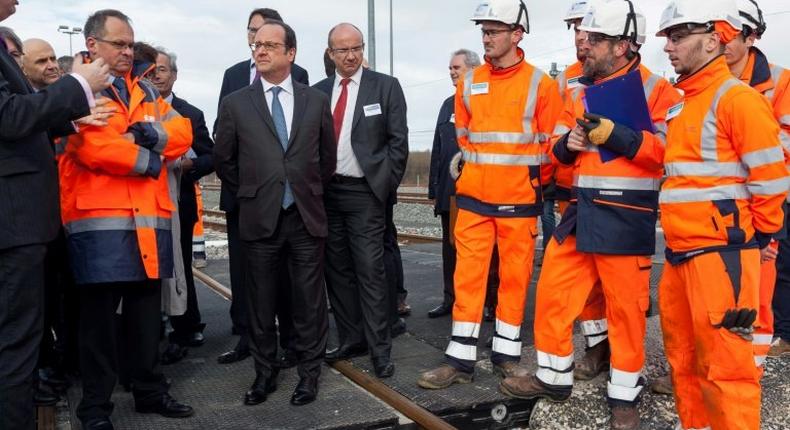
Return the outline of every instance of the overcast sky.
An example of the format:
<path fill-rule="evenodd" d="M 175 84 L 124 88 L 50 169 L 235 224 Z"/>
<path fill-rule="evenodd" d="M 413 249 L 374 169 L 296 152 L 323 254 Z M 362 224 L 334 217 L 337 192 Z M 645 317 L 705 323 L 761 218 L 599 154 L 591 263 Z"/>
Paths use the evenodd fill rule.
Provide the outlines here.
<path fill-rule="evenodd" d="M 297 63 L 308 70 L 312 84 L 325 77 L 322 58 L 328 30 L 335 24 L 344 21 L 354 23 L 364 30 L 367 43 L 367 0 L 299 0 L 239 1 L 179 0 L 151 1 L 115 0 L 111 1 L 21 0 L 16 14 L 2 23 L 15 29 L 22 39 L 37 37 L 50 41 L 58 56 L 69 53 L 69 36 L 57 32 L 58 25 L 82 26 L 90 12 L 104 8 L 118 8 L 132 18 L 136 39 L 168 48 L 178 55 L 179 74 L 174 91 L 204 111 L 208 124 L 212 124 L 216 115 L 217 99 L 225 68 L 251 56 L 246 41 L 246 21 L 250 10 L 256 7 L 275 8 L 296 31 L 298 42 Z M 441 103 L 453 91 L 447 71 L 449 53 L 459 48 L 468 48 L 480 52 L 482 44 L 479 30 L 469 20 L 479 0 L 393 0 L 394 36 L 394 73 L 404 87 L 409 111 L 410 144 L 413 150 L 430 149 L 436 117 Z M 525 49 L 528 61 L 547 71 L 554 61 L 562 67 L 574 61 L 573 35 L 561 21 L 571 0 L 527 0 L 532 29 L 520 46 Z M 768 31 L 758 44 L 773 62 L 790 67 L 790 51 L 785 47 L 790 31 L 790 3 L 786 0 L 758 0 L 766 16 Z M 662 50 L 663 40 L 654 37 L 660 15 L 667 0 L 635 0 L 635 4 L 643 10 L 648 20 L 648 41 L 643 48 L 643 63 L 657 73 L 672 76 L 672 71 Z M 376 70 L 389 74 L 389 0 L 376 0 Z M 72 39 L 75 52 L 84 49 L 84 37 L 75 34 Z"/>

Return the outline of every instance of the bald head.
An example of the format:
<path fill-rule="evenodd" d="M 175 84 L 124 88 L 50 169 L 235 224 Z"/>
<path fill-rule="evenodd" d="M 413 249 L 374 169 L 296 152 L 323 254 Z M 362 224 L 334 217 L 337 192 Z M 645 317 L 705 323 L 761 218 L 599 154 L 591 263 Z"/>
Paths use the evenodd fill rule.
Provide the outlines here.
<path fill-rule="evenodd" d="M 362 43 L 363 39 L 363 34 L 359 28 L 354 25 L 350 23 L 340 23 L 331 29 L 328 36 L 328 47 L 331 49 L 333 46 L 333 38 L 342 38 L 351 37 L 355 38 L 358 37 L 359 42 Z"/>
<path fill-rule="evenodd" d="M 33 87 L 39 90 L 55 82 L 60 76 L 57 60 L 52 46 L 46 41 L 39 39 L 29 39 L 23 42 L 23 50 L 25 54 L 22 60 L 24 72 Z"/>

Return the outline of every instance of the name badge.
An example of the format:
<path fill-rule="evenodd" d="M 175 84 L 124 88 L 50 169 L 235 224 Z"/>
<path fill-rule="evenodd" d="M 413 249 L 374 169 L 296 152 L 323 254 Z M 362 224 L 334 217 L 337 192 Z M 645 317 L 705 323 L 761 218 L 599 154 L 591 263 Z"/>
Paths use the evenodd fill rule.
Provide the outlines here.
<path fill-rule="evenodd" d="M 363 109 L 365 117 L 375 116 L 376 115 L 381 115 L 382 113 L 381 107 L 379 103 L 368 105 L 367 105 L 363 107 Z"/>
<path fill-rule="evenodd" d="M 449 122 L 451 123 L 455 123 L 455 115 L 454 113 L 450 115 Z"/>
<path fill-rule="evenodd" d="M 580 77 L 577 77 L 569 79 L 568 78 L 566 88 L 571 89 L 581 86 L 580 79 Z"/>
<path fill-rule="evenodd" d="M 484 82 L 482 83 L 473 83 L 471 86 L 471 95 L 477 95 L 488 94 L 489 92 L 489 84 L 488 82 Z"/>
<path fill-rule="evenodd" d="M 684 107 L 684 102 L 680 102 L 669 109 L 666 116 L 666 121 L 668 121 L 679 115 L 682 111 Z"/>

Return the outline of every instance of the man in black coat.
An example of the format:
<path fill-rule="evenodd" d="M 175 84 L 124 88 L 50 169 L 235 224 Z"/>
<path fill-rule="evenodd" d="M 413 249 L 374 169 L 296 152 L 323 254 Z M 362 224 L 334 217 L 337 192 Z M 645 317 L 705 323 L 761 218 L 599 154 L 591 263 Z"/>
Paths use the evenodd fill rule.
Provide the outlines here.
<path fill-rule="evenodd" d="M 174 315 L 169 318 L 174 331 L 169 334 L 170 344 L 162 356 L 162 364 L 170 364 L 178 361 L 186 355 L 188 347 L 197 347 L 204 343 L 202 332 L 206 325 L 202 322 L 191 268 L 192 258 L 192 239 L 194 226 L 197 221 L 197 203 L 194 184 L 202 177 L 213 171 L 213 142 L 208 132 L 202 111 L 175 95 L 172 91 L 178 72 L 175 54 L 168 52 L 162 48 L 158 48 L 155 73 L 152 80 L 162 96 L 177 112 L 191 121 L 193 140 L 191 148 L 182 164 L 183 175 L 180 182 L 179 203 L 180 238 L 187 289 L 187 307 L 184 315 Z"/>
<path fill-rule="evenodd" d="M 75 132 L 71 121 L 89 115 L 94 102 L 92 94 L 108 87 L 108 67 L 100 60 L 89 65 L 75 64 L 74 73 L 55 82 L 45 90 L 35 93 L 12 56 L 8 54 L 5 43 L 0 43 L 0 202 L 0 319 L 0 429 L 33 429 L 35 425 L 32 384 L 42 333 L 43 317 L 44 259 L 48 243 L 56 237 L 60 224 L 58 180 L 51 137 Z M 0 5 L 0 22 L 15 13 L 16 0 L 1 0 Z"/>
<path fill-rule="evenodd" d="M 256 65 L 262 76 L 250 86 L 227 97 L 221 105 L 216 137 L 215 160 L 218 175 L 239 200 L 239 225 L 247 262 L 246 289 L 250 319 L 250 347 L 255 362 L 256 378 L 244 401 L 248 405 L 261 404 L 276 387 L 279 368 L 275 320 L 280 297 L 291 305 L 293 328 L 292 350 L 298 360 L 299 382 L 290 401 L 293 405 L 302 405 L 315 400 L 328 331 L 326 296 L 323 282 L 324 246 L 327 234 L 327 219 L 323 200 L 324 188 L 335 171 L 335 145 L 328 97 L 321 92 L 294 81 L 290 75 L 291 62 L 296 53 L 296 38 L 292 29 L 281 21 L 269 20 L 259 28 L 254 41 Z M 283 262 L 292 281 L 289 286 L 280 282 Z"/>
<path fill-rule="evenodd" d="M 327 243 L 327 286 L 338 329 L 340 347 L 327 353 L 327 360 L 337 360 L 365 354 L 369 348 L 376 376 L 387 377 L 394 373 L 394 364 L 390 361 L 392 298 L 386 280 L 383 254 L 386 206 L 396 192 L 404 173 L 408 154 L 408 133 L 405 98 L 398 79 L 362 68 L 364 45 L 362 32 L 350 23 L 336 25 L 329 33 L 329 54 L 336 66 L 336 74 L 314 86 L 331 97 L 335 132 L 338 144 L 338 166 L 325 197 L 329 222 L 329 235 Z"/>
<path fill-rule="evenodd" d="M 243 248 L 239 238 L 238 203 L 236 197 L 223 182 L 221 189 L 220 207 L 226 214 L 231 290 L 234 296 L 230 310 L 233 333 L 241 336 L 234 349 L 223 354 L 218 358 L 218 362 L 225 364 L 241 360 L 249 356 L 248 339 L 249 324 L 246 309 L 244 286 L 244 278 L 245 274 Z M 218 104 L 218 111 L 224 98 L 234 92 L 248 86 L 259 78 L 254 59 L 246 59 L 228 68 L 224 73 Z M 247 27 L 247 45 L 253 44 L 254 36 L 266 20 L 284 21 L 276 10 L 266 8 L 252 10 L 249 16 Z M 282 366 L 287 367 L 292 365 L 292 354 L 287 353 L 289 340 L 290 322 L 289 310 L 286 303 L 280 303 L 278 318 L 281 346 L 286 352 Z M 309 86 L 309 80 L 307 71 L 295 64 L 291 65 L 292 80 Z M 287 272 L 283 271 L 283 282 L 287 282 Z M 214 133 L 217 133 L 217 120 L 214 124 Z"/>

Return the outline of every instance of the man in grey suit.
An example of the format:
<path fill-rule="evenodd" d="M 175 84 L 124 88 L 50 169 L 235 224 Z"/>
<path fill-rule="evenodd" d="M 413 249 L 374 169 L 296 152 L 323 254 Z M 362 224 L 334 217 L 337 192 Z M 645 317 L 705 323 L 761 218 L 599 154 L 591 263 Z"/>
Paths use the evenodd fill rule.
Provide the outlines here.
<path fill-rule="evenodd" d="M 395 78 L 362 68 L 364 45 L 362 32 L 352 24 L 343 23 L 334 27 L 329 33 L 327 50 L 336 67 L 336 75 L 323 80 L 315 86 L 331 97 L 338 158 L 337 172 L 327 190 L 326 200 L 329 223 L 329 236 L 327 242 L 327 284 L 340 338 L 340 347 L 327 353 L 327 360 L 331 361 L 364 355 L 369 348 L 376 376 L 389 378 L 394 372 L 394 366 L 390 359 L 391 343 L 390 327 L 391 293 L 386 283 L 383 250 L 386 204 L 395 193 L 404 173 L 408 154 L 408 134 L 405 99 L 400 84 Z"/>
<path fill-rule="evenodd" d="M 336 169 L 336 151 L 328 96 L 293 80 L 290 74 L 291 64 L 296 53 L 296 38 L 292 29 L 281 21 L 267 20 L 257 32 L 252 45 L 257 69 L 261 75 L 253 84 L 226 97 L 220 108 L 214 155 L 217 173 L 239 202 L 239 225 L 247 266 L 246 287 L 250 327 L 250 349 L 255 362 L 256 379 L 245 397 L 245 404 L 252 405 L 265 401 L 268 394 L 275 390 L 279 367 L 276 359 L 277 341 L 275 321 L 278 296 L 288 295 L 292 309 L 293 335 L 292 347 L 297 358 L 300 381 L 291 399 L 293 405 L 307 404 L 316 398 L 321 362 L 325 351 L 328 327 L 325 291 L 323 285 L 324 244 L 328 228 L 323 199 L 324 188 Z M 279 265 L 286 260 L 292 285 L 282 285 Z"/>

